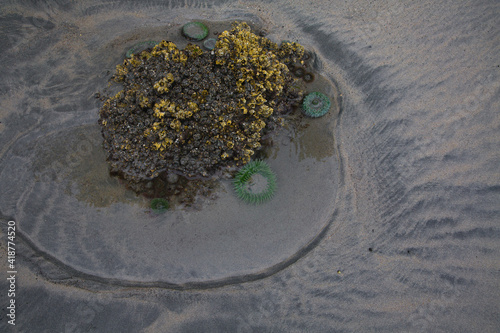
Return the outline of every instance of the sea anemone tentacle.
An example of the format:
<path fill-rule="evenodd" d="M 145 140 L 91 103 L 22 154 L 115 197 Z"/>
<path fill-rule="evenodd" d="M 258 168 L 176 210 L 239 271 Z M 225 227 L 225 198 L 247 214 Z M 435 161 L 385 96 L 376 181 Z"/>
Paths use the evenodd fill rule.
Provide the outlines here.
<path fill-rule="evenodd" d="M 331 104 L 330 100 L 325 94 L 318 92 L 312 92 L 305 97 L 303 103 L 303 110 L 305 114 L 309 116 L 314 118 L 323 116 L 329 111 Z"/>
<path fill-rule="evenodd" d="M 237 196 L 245 202 L 253 204 L 260 204 L 272 198 L 276 189 L 276 175 L 264 161 L 258 160 L 250 162 L 242 167 L 238 172 L 234 178 L 233 183 Z M 254 176 L 259 175 L 263 177 L 266 182 L 265 188 L 258 192 L 254 192 L 248 187 L 252 181 L 252 176 Z"/>
<path fill-rule="evenodd" d="M 156 213 L 163 213 L 169 209 L 169 203 L 166 199 L 162 198 L 156 198 L 152 200 L 150 206 L 152 210 Z"/>
<path fill-rule="evenodd" d="M 206 38 L 209 32 L 209 30 L 207 26 L 203 23 L 199 22 L 189 22 L 182 27 L 182 32 L 185 37 L 190 40 L 196 41 L 200 41 Z"/>

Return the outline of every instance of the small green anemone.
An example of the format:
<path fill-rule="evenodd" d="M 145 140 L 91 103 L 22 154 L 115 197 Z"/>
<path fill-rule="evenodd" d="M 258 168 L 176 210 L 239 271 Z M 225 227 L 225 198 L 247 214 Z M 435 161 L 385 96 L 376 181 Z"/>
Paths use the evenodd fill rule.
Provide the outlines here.
<path fill-rule="evenodd" d="M 304 73 L 303 78 L 303 79 L 306 83 L 310 83 L 314 81 L 315 77 L 313 73 L 307 72 L 308 73 Z"/>
<path fill-rule="evenodd" d="M 242 167 L 235 176 L 233 183 L 237 196 L 244 201 L 251 204 L 259 204 L 272 198 L 276 188 L 276 177 L 274 173 L 264 161 L 258 160 L 250 162 Z"/>
<path fill-rule="evenodd" d="M 169 203 L 166 199 L 162 198 L 156 198 L 152 200 L 150 206 L 155 213 L 163 213 L 169 209 Z"/>
<path fill-rule="evenodd" d="M 152 48 L 158 44 L 158 42 L 156 41 L 150 41 L 152 40 L 148 41 L 140 42 L 136 44 L 126 52 L 126 58 L 131 58 L 133 54 L 138 53 L 148 48 Z"/>
<path fill-rule="evenodd" d="M 331 103 L 329 99 L 325 94 L 318 92 L 312 92 L 305 97 L 303 103 L 303 109 L 305 114 L 309 116 L 314 118 L 323 116 L 329 111 Z"/>
<path fill-rule="evenodd" d="M 209 30 L 207 26 L 203 23 L 199 22 L 192 22 L 185 24 L 182 28 L 182 32 L 185 37 L 190 40 L 196 41 L 200 41 L 206 38 L 209 32 Z"/>
<path fill-rule="evenodd" d="M 217 40 L 216 38 L 208 38 L 210 39 L 206 39 L 203 43 L 203 46 L 208 50 L 213 50 L 215 47 Z"/>

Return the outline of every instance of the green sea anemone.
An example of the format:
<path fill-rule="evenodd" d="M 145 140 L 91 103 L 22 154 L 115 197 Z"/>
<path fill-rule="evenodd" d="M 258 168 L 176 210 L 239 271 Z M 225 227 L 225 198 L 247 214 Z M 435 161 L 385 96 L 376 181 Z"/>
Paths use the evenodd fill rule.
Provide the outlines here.
<path fill-rule="evenodd" d="M 126 58 L 131 58 L 133 54 L 140 52 L 148 48 L 151 48 L 157 45 L 159 43 L 155 41 L 145 41 L 136 44 L 126 52 Z"/>
<path fill-rule="evenodd" d="M 306 74 L 304 73 L 306 73 L 304 68 L 302 67 L 296 67 L 293 69 L 293 73 L 296 77 L 301 78 Z"/>
<path fill-rule="evenodd" d="M 309 83 L 310 83 L 314 81 L 315 77 L 313 73 L 307 72 L 308 73 L 304 73 L 303 78 L 304 82 Z"/>
<path fill-rule="evenodd" d="M 163 213 L 169 209 L 169 203 L 166 199 L 162 198 L 156 198 L 152 200 L 150 206 L 152 210 L 156 213 Z"/>
<path fill-rule="evenodd" d="M 208 38 L 210 39 L 206 39 L 203 43 L 203 46 L 208 50 L 213 50 L 215 47 L 217 40 L 216 38 Z"/>
<path fill-rule="evenodd" d="M 235 176 L 233 183 L 237 196 L 245 202 L 253 204 L 259 204 L 268 200 L 273 197 L 276 187 L 276 177 L 274 173 L 264 161 L 258 160 L 250 162 L 242 167 Z"/>
<path fill-rule="evenodd" d="M 200 22 L 192 22 L 185 24 L 182 29 L 182 32 L 184 36 L 188 39 L 195 41 L 200 41 L 206 38 L 209 32 L 209 31 L 208 27 L 204 24 Z"/>
<path fill-rule="evenodd" d="M 303 109 L 305 114 L 309 116 L 314 118 L 323 116 L 329 111 L 331 103 L 329 99 L 325 94 L 318 92 L 312 92 L 305 97 L 303 103 Z"/>

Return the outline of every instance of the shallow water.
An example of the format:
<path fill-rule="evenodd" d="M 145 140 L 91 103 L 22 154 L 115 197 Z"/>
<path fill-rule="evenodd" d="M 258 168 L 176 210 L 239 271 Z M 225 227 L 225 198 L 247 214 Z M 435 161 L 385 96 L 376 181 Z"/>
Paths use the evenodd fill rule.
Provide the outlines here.
<path fill-rule="evenodd" d="M 311 4 L 289 1 L 243 3 L 223 0 L 213 5 L 201 2 L 98 2 L 29 1 L 3 5 L 0 15 L 2 31 L 0 101 L 1 222 L 15 218 L 20 227 L 37 236 L 36 241 L 18 234 L 18 331 L 63 331 L 226 332 L 365 331 L 424 332 L 499 331 L 500 289 L 500 189 L 499 156 L 500 98 L 500 6 L 495 1 L 483 1 L 467 7 L 452 1 L 372 4 L 365 2 L 317 1 Z M 104 157 L 99 151 L 95 91 L 104 86 L 118 57 L 144 32 L 194 19 L 218 20 L 243 19 L 263 24 L 272 40 L 295 40 L 316 51 L 323 74 L 337 81 L 344 105 L 341 113 L 327 128 L 333 146 L 329 152 L 310 145 L 312 138 L 290 142 L 284 147 L 313 166 L 308 169 L 310 180 L 330 176 L 316 173 L 321 160 L 333 155 L 338 161 L 338 188 L 323 197 L 329 203 L 317 202 L 319 208 L 329 204 L 329 227 L 317 242 L 271 275 L 254 273 L 252 281 L 234 280 L 231 285 L 205 289 L 176 290 L 123 283 L 141 276 L 155 276 L 152 253 L 128 246 L 127 242 L 162 242 L 162 236 L 154 231 L 165 227 L 153 217 L 140 226 L 105 224 L 106 220 L 141 216 L 146 205 L 103 173 Z M 97 268 L 110 279 L 100 280 L 83 267 Z M 286 227 L 278 217 L 274 232 L 282 234 Z M 288 203 L 291 212 L 312 208 Z M 297 194 L 297 203 L 307 206 L 307 198 Z M 250 245 L 252 232 L 239 234 Z M 63 222 L 73 217 L 78 229 Z M 80 263 L 82 267 L 62 266 L 58 258 L 65 264 Z M 283 243 L 278 237 L 274 245 L 278 250 Z M 244 267 L 243 250 L 237 262 Z M 3 312 L 0 326 L 7 326 Z M 268 260 L 265 249 L 261 249 L 262 258 Z M 139 266 L 129 266 L 136 257 Z M 103 40 L 117 40 L 104 46 Z M 191 254 L 190 260 L 203 259 Z M 110 258 L 104 263 L 95 258 Z M 133 232 L 138 238 L 126 238 Z"/>
<path fill-rule="evenodd" d="M 1 182 L 18 182 L 18 193 L 3 193 L 3 213 L 18 221 L 18 231 L 32 243 L 36 250 L 46 252 L 55 261 L 101 281 L 119 280 L 127 285 L 148 286 L 152 283 L 157 286 L 185 288 L 219 285 L 249 280 L 272 274 L 294 261 L 322 237 L 330 224 L 339 185 L 339 160 L 335 150 L 333 129 L 339 114 L 339 95 L 334 85 L 318 75 L 315 83 L 303 85 L 305 89 L 318 89 L 332 96 L 332 107 L 328 115 L 317 120 L 294 115 L 283 129 L 271 137 L 272 143 L 265 151 L 266 160 L 278 176 L 278 190 L 272 201 L 256 206 L 246 204 L 237 199 L 229 180 L 222 180 L 212 194 L 214 200 L 196 199 L 193 210 L 174 205 L 168 213 L 158 214 L 148 207 L 149 201 L 126 190 L 125 186 L 109 173 L 99 128 L 96 123 L 97 107 L 77 111 L 60 99 L 54 99 L 51 110 L 47 110 L 36 129 L 37 135 L 27 133 L 12 144 L 2 161 L 4 171 L 0 177 Z M 164 38 L 182 47 L 188 42 L 180 33 L 181 25 L 137 29 L 124 20 L 120 35 L 101 33 L 94 54 L 104 54 L 107 49 L 128 50 L 142 40 L 161 40 L 160 30 L 165 30 Z M 73 49 L 55 39 L 45 58 L 54 60 L 54 68 L 46 81 L 62 80 L 60 71 L 69 72 L 67 84 L 77 86 L 78 82 L 69 80 L 76 68 L 63 64 L 66 56 L 60 56 L 56 48 Z M 231 28 L 232 21 L 208 23 L 212 35 Z M 80 55 L 83 63 L 99 62 L 91 66 L 106 70 L 106 64 L 92 54 Z M 102 80 L 98 87 L 88 86 L 81 95 L 92 97 L 98 91 L 106 90 L 107 80 Z M 116 51 L 114 65 L 122 62 L 124 52 Z M 86 66 L 84 71 L 93 76 L 93 68 Z M 33 105 L 44 97 L 33 95 Z M 6 165 L 17 165 L 14 174 Z"/>

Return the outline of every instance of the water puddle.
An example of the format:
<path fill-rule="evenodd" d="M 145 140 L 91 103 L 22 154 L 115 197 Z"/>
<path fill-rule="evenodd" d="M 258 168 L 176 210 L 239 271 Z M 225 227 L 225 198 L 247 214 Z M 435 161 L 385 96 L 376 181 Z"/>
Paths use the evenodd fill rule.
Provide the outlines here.
<path fill-rule="evenodd" d="M 238 199 L 234 191 L 231 179 L 223 178 L 204 185 L 206 192 L 194 197 L 187 206 L 175 201 L 175 194 L 190 186 L 177 175 L 169 175 L 162 180 L 162 188 L 169 188 L 174 198 L 168 211 L 160 213 L 150 208 L 151 199 L 129 190 L 119 178 L 110 175 L 97 120 L 99 103 L 84 112 L 65 112 L 66 116 L 61 116 L 59 104 L 54 105 L 54 111 L 46 116 L 36 131 L 17 140 L 1 160 L 0 182 L 7 185 L 12 178 L 19 181 L 17 190 L 2 193 L 3 213 L 17 219 L 20 231 L 38 248 L 64 264 L 99 279 L 115 279 L 137 283 L 162 282 L 170 284 L 205 283 L 232 281 L 237 277 L 244 280 L 284 266 L 313 244 L 332 220 L 339 183 L 339 159 L 335 148 L 334 131 L 340 108 L 340 95 L 334 83 L 318 74 L 317 66 L 311 65 L 309 76 L 297 83 L 307 91 L 319 91 L 331 97 L 332 105 L 330 112 L 322 118 L 309 118 L 298 109 L 288 116 L 286 126 L 269 138 L 267 147 L 259 153 L 277 176 L 277 191 L 272 199 L 259 205 L 250 205 Z M 142 28 L 104 36 L 84 61 L 101 57 L 101 66 L 91 65 L 100 74 L 88 74 L 102 80 L 98 87 L 104 87 L 111 73 L 103 70 L 121 62 L 129 51 L 151 46 L 143 42 L 170 39 L 182 47 L 187 43 L 180 33 L 179 25 L 166 28 L 162 26 L 151 29 Z M 230 27 L 231 22 L 207 23 L 211 37 Z M 88 96 L 94 95 L 95 86 L 84 87 Z M 70 72 L 79 70 L 61 62 L 61 66 Z M 59 51 L 51 50 L 45 57 L 51 57 Z"/>

